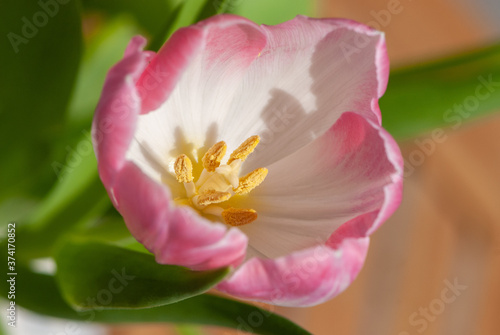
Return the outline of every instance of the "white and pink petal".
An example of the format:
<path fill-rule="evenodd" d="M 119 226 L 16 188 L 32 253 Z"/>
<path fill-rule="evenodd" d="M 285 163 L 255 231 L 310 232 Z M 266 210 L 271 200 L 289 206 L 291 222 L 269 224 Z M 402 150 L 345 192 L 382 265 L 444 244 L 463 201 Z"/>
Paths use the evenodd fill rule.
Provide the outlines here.
<path fill-rule="evenodd" d="M 356 277 L 361 269 L 365 259 L 369 243 L 369 238 L 359 238 L 357 239 L 346 239 L 334 249 L 326 246 L 319 246 L 307 249 L 276 259 L 265 259 L 253 258 L 245 263 L 227 280 L 217 286 L 220 291 L 245 299 L 255 300 L 282 306 L 301 307 L 316 305 L 330 299 L 345 290 Z"/>
<path fill-rule="evenodd" d="M 250 237 L 250 245 L 257 253 L 249 252 L 248 256 L 261 255 L 271 258 L 283 256 L 304 248 L 326 243 L 334 232 L 350 221 L 370 213 L 369 220 L 365 217 L 364 224 L 353 238 L 369 236 L 399 205 L 401 198 L 402 163 L 399 150 L 390 136 L 377 124 L 356 113 L 349 112 L 343 114 L 331 129 L 322 136 L 293 154 L 267 167 L 269 172 L 265 182 L 252 192 L 252 196 L 248 202 L 241 205 L 256 209 L 260 217 L 255 223 L 240 228 Z"/>

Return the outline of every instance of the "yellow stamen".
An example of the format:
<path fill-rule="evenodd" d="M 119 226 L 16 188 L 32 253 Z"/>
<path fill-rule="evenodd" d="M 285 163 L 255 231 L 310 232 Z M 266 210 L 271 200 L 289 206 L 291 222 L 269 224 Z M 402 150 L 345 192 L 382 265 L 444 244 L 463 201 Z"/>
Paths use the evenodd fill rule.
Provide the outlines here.
<path fill-rule="evenodd" d="M 194 180 L 192 173 L 193 169 L 191 161 L 186 155 L 183 154 L 178 157 L 177 158 L 174 164 L 174 168 L 175 174 L 177 181 L 181 182 L 182 183 L 188 183 Z"/>
<path fill-rule="evenodd" d="M 245 176 L 239 179 L 239 186 L 234 190 L 235 194 L 240 195 L 246 194 L 250 192 L 262 183 L 268 174 L 268 170 L 265 168 L 260 168 L 251 172 Z"/>
<path fill-rule="evenodd" d="M 173 165 L 173 169 L 177 180 L 185 185 L 185 197 L 176 199 L 176 204 L 191 206 L 202 215 L 221 220 L 226 224 L 233 226 L 242 226 L 254 222 L 258 216 L 254 209 L 230 207 L 232 196 L 246 195 L 262 183 L 268 175 L 268 170 L 264 168 L 256 169 L 240 179 L 239 176 L 242 165 L 249 155 L 253 152 L 260 141 L 260 136 L 252 136 L 247 139 L 235 150 L 231 154 L 226 164 L 222 163 L 228 147 L 225 142 L 221 141 L 213 145 L 203 156 L 201 160 L 192 161 L 185 155 L 181 155 L 176 158 Z M 194 168 L 203 168 L 195 183 L 193 176 L 193 163 L 197 164 Z"/>
<path fill-rule="evenodd" d="M 207 171 L 211 172 L 215 171 L 216 168 L 220 166 L 221 161 L 225 155 L 227 147 L 225 142 L 221 141 L 212 146 L 205 154 L 202 159 L 203 166 Z"/>
<path fill-rule="evenodd" d="M 226 201 L 231 197 L 231 193 L 227 192 L 221 192 L 213 190 L 210 190 L 198 196 L 197 201 L 198 205 L 203 206 L 205 206 L 216 203 L 220 203 Z"/>
<path fill-rule="evenodd" d="M 242 143 L 237 149 L 232 152 L 229 159 L 227 163 L 228 165 L 230 164 L 235 160 L 239 159 L 243 162 L 254 150 L 255 148 L 258 144 L 261 138 L 257 135 L 253 136 L 252 136 Z"/>
<path fill-rule="evenodd" d="M 248 224 L 256 220 L 257 219 L 257 215 L 256 211 L 252 209 L 247 209 L 229 208 L 222 211 L 222 216 L 226 224 L 233 226 L 240 226 Z"/>

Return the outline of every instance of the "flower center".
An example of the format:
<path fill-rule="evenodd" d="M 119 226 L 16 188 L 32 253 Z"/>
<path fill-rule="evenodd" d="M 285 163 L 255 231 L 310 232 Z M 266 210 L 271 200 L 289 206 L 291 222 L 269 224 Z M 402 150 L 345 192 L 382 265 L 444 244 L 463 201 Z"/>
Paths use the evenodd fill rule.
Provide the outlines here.
<path fill-rule="evenodd" d="M 257 219 L 257 214 L 255 210 L 229 207 L 224 203 L 234 196 L 247 194 L 263 182 L 269 171 L 265 168 L 259 168 L 240 178 L 239 176 L 242 164 L 248 156 L 252 153 L 259 142 L 259 136 L 252 136 L 242 143 L 236 150 L 232 152 L 226 164 L 220 164 L 226 153 L 227 147 L 224 141 L 218 142 L 209 149 L 202 158 L 203 170 L 198 180 L 194 182 L 192 161 L 184 154 L 177 157 L 174 164 L 175 175 L 178 182 L 183 183 L 186 191 L 186 198 L 176 200 L 180 203 L 190 205 L 202 213 L 218 216 L 227 224 L 233 226 L 239 226 L 251 223 Z"/>

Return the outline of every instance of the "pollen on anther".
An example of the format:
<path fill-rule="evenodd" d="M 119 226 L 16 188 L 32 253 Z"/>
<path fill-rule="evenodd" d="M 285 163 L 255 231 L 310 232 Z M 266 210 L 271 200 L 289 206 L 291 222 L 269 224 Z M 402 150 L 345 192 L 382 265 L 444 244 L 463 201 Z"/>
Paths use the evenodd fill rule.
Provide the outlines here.
<path fill-rule="evenodd" d="M 235 194 L 240 195 L 246 194 L 250 192 L 262 183 L 266 177 L 268 173 L 268 169 L 264 168 L 260 168 L 251 172 L 243 177 L 239 179 L 239 183 L 238 187 L 234 189 Z"/>
<path fill-rule="evenodd" d="M 240 226 L 248 224 L 256 220 L 258 216 L 256 211 L 252 209 L 248 209 L 228 208 L 221 213 L 225 223 L 232 226 Z"/>
<path fill-rule="evenodd" d="M 210 190 L 206 192 L 199 195 L 196 201 L 198 205 L 203 206 L 205 206 L 216 203 L 220 203 L 226 201 L 231 197 L 231 193 L 227 192 L 221 192 L 213 190 Z"/>
<path fill-rule="evenodd" d="M 192 171 L 193 169 L 191 161 L 186 155 L 182 154 L 183 155 L 178 156 L 174 164 L 175 178 L 176 176 L 177 181 L 181 182 L 182 183 L 187 183 L 192 182 L 194 178 L 193 179 Z"/>
<path fill-rule="evenodd" d="M 222 160 L 226 153 L 227 147 L 226 143 L 223 141 L 221 141 L 212 146 L 205 154 L 202 159 L 203 166 L 207 171 L 212 172 L 218 167 L 219 167 Z"/>
<path fill-rule="evenodd" d="M 239 159 L 243 162 L 254 150 L 256 146 L 257 146 L 260 140 L 260 138 L 258 135 L 254 135 L 249 138 L 242 143 L 237 149 L 232 152 L 229 159 L 227 163 L 228 165 L 230 164 L 235 160 Z"/>

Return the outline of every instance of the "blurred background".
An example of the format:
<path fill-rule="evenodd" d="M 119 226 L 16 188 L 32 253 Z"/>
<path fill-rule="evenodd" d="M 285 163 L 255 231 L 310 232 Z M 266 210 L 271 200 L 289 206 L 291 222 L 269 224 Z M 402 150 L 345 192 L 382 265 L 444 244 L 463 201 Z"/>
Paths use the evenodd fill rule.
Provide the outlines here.
<path fill-rule="evenodd" d="M 316 335 L 411 335 L 415 334 L 438 335 L 496 335 L 500 326 L 500 151 L 500 113 L 466 117 L 459 122 L 446 124 L 442 120 L 447 110 L 466 102 L 467 96 L 474 96 L 479 79 L 464 94 L 450 97 L 447 90 L 461 80 L 461 68 L 452 66 L 439 75 L 447 77 L 441 81 L 443 103 L 438 109 L 422 111 L 422 118 L 414 117 L 415 129 L 405 132 L 391 124 L 387 127 L 400 143 L 406 167 L 403 203 L 396 213 L 373 236 L 367 261 L 357 280 L 340 296 L 322 305 L 310 308 L 285 308 L 267 307 L 299 324 Z M 299 13 L 319 17 L 342 17 L 357 20 L 385 31 L 395 82 L 403 75 L 417 70 L 404 70 L 415 64 L 424 63 L 497 44 L 500 36 L 500 3 L 496 0 L 360 0 L 356 1 L 336 0 L 296 1 L 285 7 L 280 0 L 260 7 L 251 0 L 240 0 L 234 10 L 260 23 L 275 24 L 291 18 Z M 43 144 L 30 142 L 38 137 L 63 136 L 57 154 L 67 150 L 67 143 L 86 135 L 83 130 L 89 125 L 95 101 L 85 98 L 99 93 L 105 71 L 119 59 L 129 38 L 138 31 L 150 36 L 161 27 L 138 11 L 135 17 L 124 12 L 105 9 L 97 0 L 85 2 L 82 20 L 85 47 L 80 70 L 87 74 L 77 78 L 76 94 L 72 95 L 66 117 L 74 131 L 60 131 L 58 123 L 52 123 L 50 129 L 37 129 L 36 134 L 24 140 L 25 131 L 18 127 L 24 116 L 7 120 L 4 113 L 0 114 L 10 140 L 2 143 L 2 151 L 11 152 L 30 146 L 32 155 L 28 158 L 11 155 L 12 162 L 2 161 L 1 180 L 6 189 L 30 189 L 29 182 L 32 177 L 40 181 L 36 188 L 42 193 L 31 197 L 24 191 L 1 199 L 0 208 L 2 222 L 20 221 L 32 214 L 55 177 L 44 178 L 47 171 L 38 172 L 37 165 L 51 164 L 56 154 L 47 155 Z M 90 326 L 86 324 L 79 327 L 79 334 L 111 334 L 116 335 L 155 334 L 242 334 L 237 331 L 212 327 L 190 327 L 162 325 Z M 66 322 L 23 311 L 15 334 L 65 334 Z M 421 96 L 380 103 L 384 117 L 384 103 L 402 118 L 408 110 L 419 112 L 419 103 L 428 103 Z M 494 82 L 500 82 L 498 57 L 494 63 L 467 68 L 469 77 L 493 78 Z M 480 102 L 478 109 L 499 104 L 492 99 Z M 7 92 L 20 89 L 4 82 L 0 90 Z M 389 86 L 386 96 L 399 92 L 397 86 Z M 68 48 L 79 48 L 68 39 Z M 54 86 L 54 90 L 64 91 L 69 88 Z M 42 66 L 51 67 L 49 58 Z M 76 64 L 61 64 L 70 68 Z M 23 85 L 31 86 L 27 78 Z M 430 84 L 433 90 L 440 86 Z M 48 110 L 55 106 L 42 106 Z M 11 182 L 19 175 L 17 183 Z"/>

